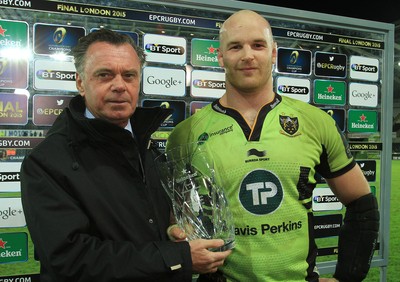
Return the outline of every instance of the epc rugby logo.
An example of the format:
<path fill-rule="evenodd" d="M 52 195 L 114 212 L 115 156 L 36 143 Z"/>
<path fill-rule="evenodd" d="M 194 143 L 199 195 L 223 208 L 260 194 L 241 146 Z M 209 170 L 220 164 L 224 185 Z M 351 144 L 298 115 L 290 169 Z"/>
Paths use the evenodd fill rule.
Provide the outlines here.
<path fill-rule="evenodd" d="M 258 169 L 251 172 L 245 176 L 240 186 L 239 199 L 243 207 L 251 213 L 261 215 L 272 213 L 279 207 L 283 199 L 283 191 L 282 186 L 277 176 L 270 171 Z"/>

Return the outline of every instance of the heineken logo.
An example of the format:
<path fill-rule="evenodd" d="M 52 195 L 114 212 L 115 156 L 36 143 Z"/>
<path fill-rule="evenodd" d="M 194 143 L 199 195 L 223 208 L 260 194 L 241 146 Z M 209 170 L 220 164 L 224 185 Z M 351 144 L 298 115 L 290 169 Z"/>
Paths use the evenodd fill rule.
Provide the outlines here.
<path fill-rule="evenodd" d="M 6 233 L 0 234 L 0 263 L 5 263 L 18 262 L 27 261 L 28 257 L 28 251 L 27 234 L 22 232 L 18 233 Z"/>
<path fill-rule="evenodd" d="M 15 21 L 7 20 L 0 20 L 0 47 L 15 48 L 26 48 L 28 45 L 28 24 L 24 22 Z"/>
<path fill-rule="evenodd" d="M 377 112 L 375 111 L 361 110 L 349 110 L 348 117 L 348 131 L 351 132 L 376 132 L 378 131 L 377 116 Z"/>
<path fill-rule="evenodd" d="M 200 39 L 194 38 L 196 39 L 192 39 L 192 56 L 191 54 L 192 65 L 197 66 L 219 67 L 217 54 L 218 56 L 219 40 L 214 40 Z"/>
<path fill-rule="evenodd" d="M 318 104 L 337 105 L 345 105 L 346 99 L 346 95 L 345 82 L 340 81 L 324 80 L 315 80 L 315 87 L 314 102 Z"/>

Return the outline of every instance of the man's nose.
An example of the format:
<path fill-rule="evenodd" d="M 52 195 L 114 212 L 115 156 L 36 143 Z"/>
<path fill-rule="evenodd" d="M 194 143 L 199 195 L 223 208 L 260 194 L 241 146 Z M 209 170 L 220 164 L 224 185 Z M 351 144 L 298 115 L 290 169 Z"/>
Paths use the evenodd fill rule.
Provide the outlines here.
<path fill-rule="evenodd" d="M 121 92 L 126 90 L 126 85 L 124 80 L 122 76 L 120 75 L 116 75 L 113 80 L 112 83 L 112 89 L 110 90 L 114 91 Z"/>
<path fill-rule="evenodd" d="M 242 60 L 250 60 L 254 59 L 254 55 L 253 50 L 251 47 L 246 45 L 242 49 Z"/>

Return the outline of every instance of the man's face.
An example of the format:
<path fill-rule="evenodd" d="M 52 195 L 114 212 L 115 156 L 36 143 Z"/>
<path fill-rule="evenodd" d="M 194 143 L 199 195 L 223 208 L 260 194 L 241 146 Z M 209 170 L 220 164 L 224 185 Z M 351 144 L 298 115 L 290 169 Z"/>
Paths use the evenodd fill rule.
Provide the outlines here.
<path fill-rule="evenodd" d="M 218 57 L 220 65 L 225 68 L 226 77 L 227 83 L 231 85 L 238 90 L 244 92 L 250 92 L 262 89 L 267 83 L 271 83 L 272 79 L 272 66 L 275 62 L 276 58 L 276 47 L 271 38 L 270 30 L 262 23 L 250 18 L 248 19 L 243 19 L 239 22 L 233 21 L 226 25 L 226 29 L 221 36 L 220 48 Z"/>
<path fill-rule="evenodd" d="M 86 62 L 84 68 L 84 76 L 77 75 L 76 84 L 81 96 L 85 98 L 86 105 L 90 112 L 97 118 L 103 119 L 122 127 L 126 125 L 128 120 L 135 110 L 137 105 L 140 87 L 140 82 L 141 68 L 139 59 L 133 47 L 128 44 L 118 45 L 114 45 L 104 42 L 95 42 L 89 48 L 86 55 Z"/>

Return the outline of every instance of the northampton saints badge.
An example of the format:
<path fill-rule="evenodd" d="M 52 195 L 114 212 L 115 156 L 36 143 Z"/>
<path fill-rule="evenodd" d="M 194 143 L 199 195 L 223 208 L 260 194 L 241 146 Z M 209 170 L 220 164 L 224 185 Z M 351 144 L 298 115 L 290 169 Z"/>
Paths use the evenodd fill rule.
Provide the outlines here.
<path fill-rule="evenodd" d="M 294 117 L 279 115 L 279 121 L 283 131 L 281 129 L 280 133 L 294 137 L 295 136 L 300 135 L 300 133 L 297 133 L 299 126 L 298 118 L 296 117 Z"/>

